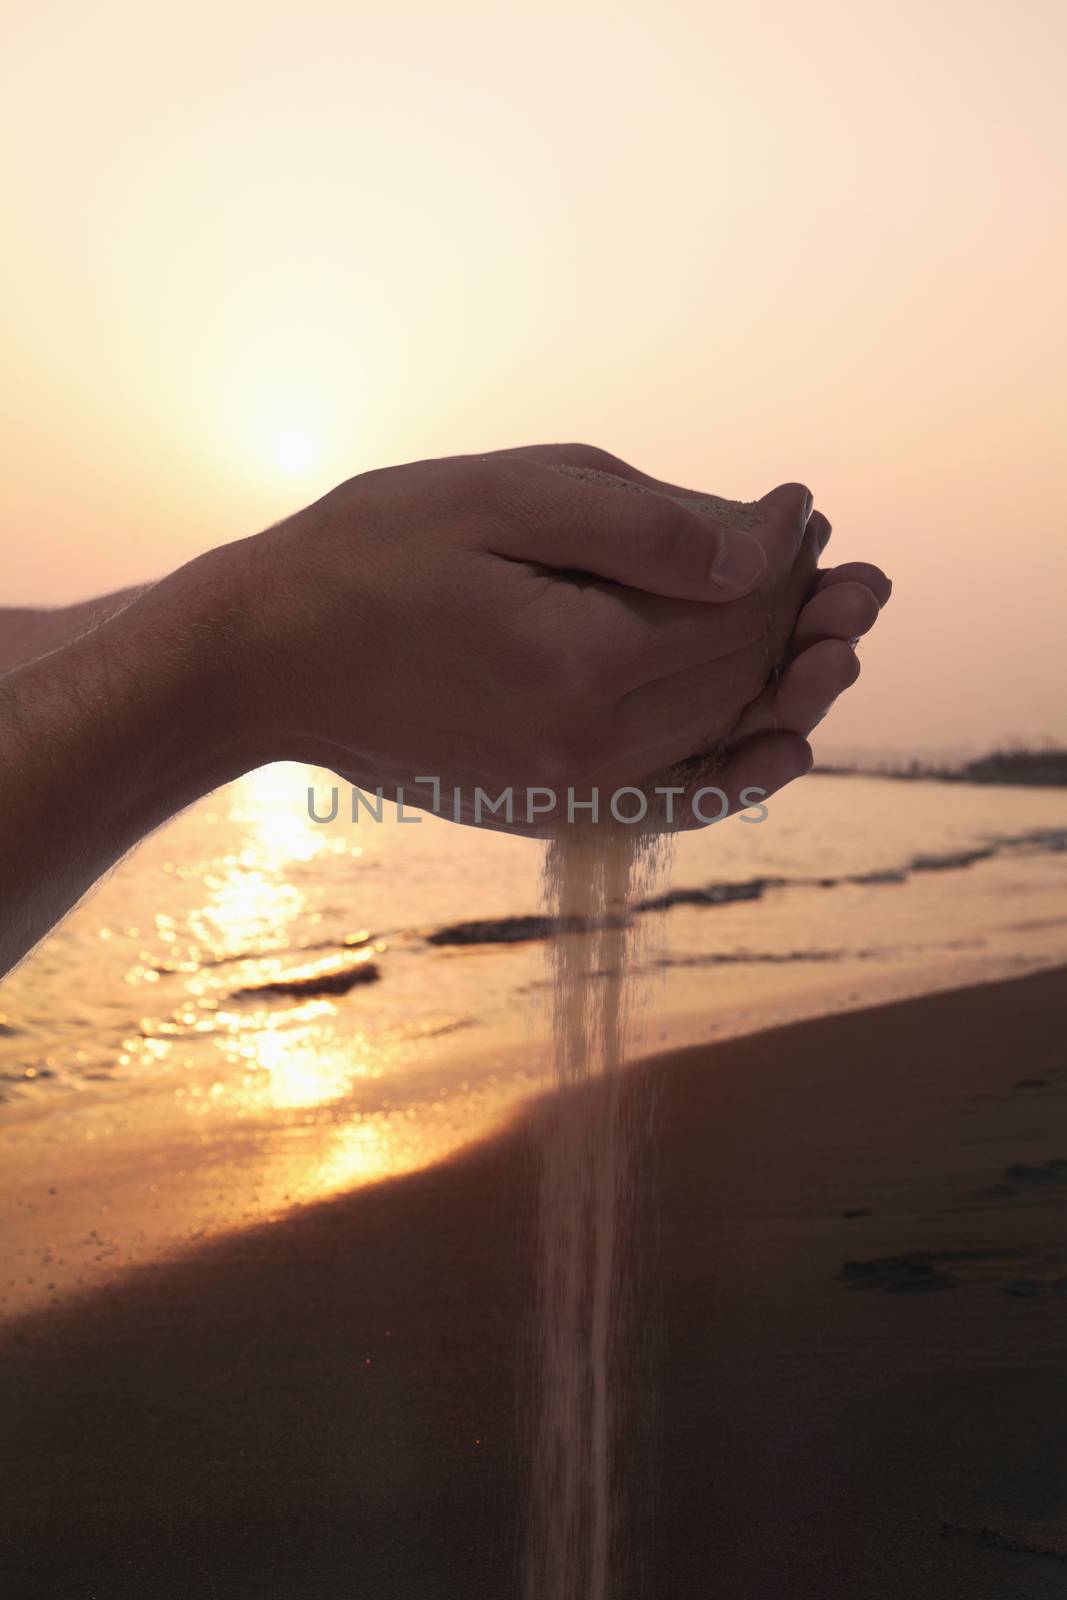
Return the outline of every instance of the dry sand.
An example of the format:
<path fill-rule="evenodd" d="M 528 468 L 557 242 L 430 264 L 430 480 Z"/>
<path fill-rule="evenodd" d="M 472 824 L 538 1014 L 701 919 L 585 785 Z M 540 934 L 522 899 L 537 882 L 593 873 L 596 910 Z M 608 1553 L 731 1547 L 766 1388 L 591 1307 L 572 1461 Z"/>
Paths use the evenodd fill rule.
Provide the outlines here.
<path fill-rule="evenodd" d="M 721 524 L 748 531 L 754 528 L 759 520 L 759 502 L 741 502 L 706 494 L 676 494 L 668 496 L 708 516 Z M 597 469 L 564 464 L 555 469 L 563 474 L 587 481 L 601 487 L 649 494 L 666 492 L 640 482 Z"/>
<path fill-rule="evenodd" d="M 789 1027 L 669 1057 L 626 1075 L 625 1094 L 659 1093 L 657 1152 L 640 1221 L 652 1260 L 639 1302 L 646 1327 L 657 1329 L 656 1375 L 629 1474 L 640 1516 L 628 1594 L 652 1600 L 1044 1600 L 1067 1591 L 1067 1289 L 1067 1182 L 1067 1001 L 1062 970 Z M 351 1600 L 511 1600 L 517 1591 L 524 1314 L 531 1294 L 534 1115 L 448 1164 L 295 1213 L 6 1327 L 1 1341 L 3 1568 L 9 1600 Z"/>

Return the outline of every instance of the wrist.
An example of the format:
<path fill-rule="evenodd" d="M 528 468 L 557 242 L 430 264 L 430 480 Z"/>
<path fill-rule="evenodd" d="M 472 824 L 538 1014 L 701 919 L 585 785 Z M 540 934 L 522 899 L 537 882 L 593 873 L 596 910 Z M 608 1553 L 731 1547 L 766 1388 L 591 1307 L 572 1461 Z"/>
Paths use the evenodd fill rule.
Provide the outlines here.
<path fill-rule="evenodd" d="M 257 648 L 254 604 L 241 549 L 252 541 L 244 540 L 205 552 L 150 587 L 93 636 L 105 674 L 115 686 L 116 713 L 142 726 L 144 748 L 152 765 L 188 797 L 180 805 L 275 758 L 260 676 L 256 669 Z"/>
<path fill-rule="evenodd" d="M 257 718 L 246 715 L 254 679 L 243 645 L 244 624 L 237 570 L 211 556 L 196 560 L 149 589 L 100 626 L 0 677 L 0 902 L 0 974 L 20 960 L 96 880 L 144 836 L 197 799 L 271 757 Z"/>

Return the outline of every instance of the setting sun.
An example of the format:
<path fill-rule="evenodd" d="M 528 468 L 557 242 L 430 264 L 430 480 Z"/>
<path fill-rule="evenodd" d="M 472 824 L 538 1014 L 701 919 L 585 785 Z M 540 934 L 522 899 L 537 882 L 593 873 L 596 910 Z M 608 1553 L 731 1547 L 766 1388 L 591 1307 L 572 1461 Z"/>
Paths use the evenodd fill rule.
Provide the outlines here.
<path fill-rule="evenodd" d="M 282 432 L 278 437 L 275 447 L 275 460 L 282 470 L 291 473 L 302 472 L 310 466 L 316 455 L 315 444 L 309 436 L 301 430 L 291 429 Z"/>

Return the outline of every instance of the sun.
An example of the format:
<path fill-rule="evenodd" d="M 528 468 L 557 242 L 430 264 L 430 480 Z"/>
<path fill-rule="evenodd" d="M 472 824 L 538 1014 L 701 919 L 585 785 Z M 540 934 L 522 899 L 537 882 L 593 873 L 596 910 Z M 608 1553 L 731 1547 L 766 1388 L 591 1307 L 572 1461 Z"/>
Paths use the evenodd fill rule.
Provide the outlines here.
<path fill-rule="evenodd" d="M 276 440 L 274 454 L 277 465 L 284 471 L 291 473 L 302 472 L 310 466 L 316 455 L 315 443 L 307 433 L 298 429 L 286 429 L 279 434 Z"/>

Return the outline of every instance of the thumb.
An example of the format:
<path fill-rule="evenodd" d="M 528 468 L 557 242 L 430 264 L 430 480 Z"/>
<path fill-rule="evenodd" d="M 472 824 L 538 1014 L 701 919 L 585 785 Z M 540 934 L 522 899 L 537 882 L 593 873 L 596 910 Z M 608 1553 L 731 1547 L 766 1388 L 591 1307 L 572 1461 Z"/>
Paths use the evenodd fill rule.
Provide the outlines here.
<path fill-rule="evenodd" d="M 511 457 L 507 470 L 530 480 L 536 515 L 512 519 L 510 529 L 501 535 L 509 546 L 500 553 L 567 571 L 583 572 L 661 597 L 698 601 L 730 601 L 751 591 L 759 583 L 767 564 L 763 545 L 752 533 L 764 514 L 759 504 L 750 506 L 703 496 L 673 496 L 603 471 L 572 466 L 549 467 L 527 458 Z"/>

